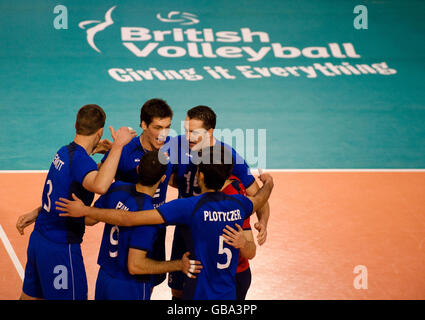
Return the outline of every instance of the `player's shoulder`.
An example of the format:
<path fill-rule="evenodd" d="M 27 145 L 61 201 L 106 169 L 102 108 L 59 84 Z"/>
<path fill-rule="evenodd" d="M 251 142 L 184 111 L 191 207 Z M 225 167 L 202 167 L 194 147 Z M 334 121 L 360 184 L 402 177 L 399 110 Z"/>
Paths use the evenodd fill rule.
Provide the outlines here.
<path fill-rule="evenodd" d="M 246 190 L 243 184 L 240 179 L 233 175 L 231 175 L 228 179 L 230 182 L 222 191 L 226 194 L 230 195 L 235 194 L 239 194 L 246 195 Z"/>
<path fill-rule="evenodd" d="M 82 146 L 78 144 L 73 141 L 69 144 L 62 147 L 60 152 L 63 154 L 62 152 L 66 153 L 71 163 L 76 162 L 73 160 L 77 160 L 79 162 L 84 161 L 82 162 L 87 162 L 92 164 L 94 163 L 95 165 L 95 162 L 90 156 L 87 152 Z"/>
<path fill-rule="evenodd" d="M 153 202 L 153 197 L 145 193 L 136 192 L 137 203 L 139 204 L 139 210 L 150 210 L 155 208 Z"/>
<path fill-rule="evenodd" d="M 140 138 L 140 136 L 137 136 L 133 138 L 132 139 L 128 144 L 124 146 L 123 151 L 131 151 L 142 148 L 141 147 Z"/>
<path fill-rule="evenodd" d="M 121 192 L 128 193 L 135 189 L 135 185 L 130 183 L 117 180 L 118 181 L 113 182 L 108 190 L 108 193 Z"/>
<path fill-rule="evenodd" d="M 216 143 L 221 146 L 222 146 L 232 153 L 232 154 L 234 157 L 238 154 L 234 148 L 230 145 L 222 141 L 218 140 L 216 140 Z"/>
<path fill-rule="evenodd" d="M 231 195 L 227 195 L 230 197 L 234 199 L 240 203 L 242 203 L 247 210 L 252 210 L 253 203 L 252 202 L 247 196 L 240 194 L 235 194 Z"/>

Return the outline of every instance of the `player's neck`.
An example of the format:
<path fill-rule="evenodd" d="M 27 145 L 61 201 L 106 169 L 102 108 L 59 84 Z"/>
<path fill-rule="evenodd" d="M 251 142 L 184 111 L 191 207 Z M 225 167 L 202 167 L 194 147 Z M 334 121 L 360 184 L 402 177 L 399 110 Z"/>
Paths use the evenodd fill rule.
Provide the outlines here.
<path fill-rule="evenodd" d="M 210 146 L 215 146 L 216 142 L 216 140 L 213 135 L 212 137 L 211 135 L 210 140 Z"/>
<path fill-rule="evenodd" d="M 139 139 L 143 149 L 147 151 L 154 151 L 155 149 L 148 141 L 145 134 L 143 133 L 142 132 Z"/>
<path fill-rule="evenodd" d="M 85 136 L 77 134 L 76 134 L 73 141 L 85 149 L 88 155 L 90 155 L 92 152 L 95 146 L 94 145 L 95 138 L 92 134 L 92 136 Z"/>
<path fill-rule="evenodd" d="M 137 192 L 146 194 L 152 197 L 154 196 L 158 187 L 158 185 L 155 185 L 151 187 L 147 186 L 144 186 L 139 183 L 137 183 L 136 186 L 136 190 Z"/>
<path fill-rule="evenodd" d="M 232 181 L 230 180 L 226 180 L 221 190 L 224 190 L 228 185 L 232 183 Z"/>
<path fill-rule="evenodd" d="M 208 140 L 206 141 L 208 141 L 208 145 L 205 145 L 203 148 L 211 147 L 215 146 L 216 142 L 216 138 L 215 140 L 214 136 L 210 136 Z"/>
<path fill-rule="evenodd" d="M 205 188 L 207 187 L 204 186 L 199 187 L 201 188 L 201 194 L 203 194 L 209 192 L 217 192 L 217 190 Z"/>

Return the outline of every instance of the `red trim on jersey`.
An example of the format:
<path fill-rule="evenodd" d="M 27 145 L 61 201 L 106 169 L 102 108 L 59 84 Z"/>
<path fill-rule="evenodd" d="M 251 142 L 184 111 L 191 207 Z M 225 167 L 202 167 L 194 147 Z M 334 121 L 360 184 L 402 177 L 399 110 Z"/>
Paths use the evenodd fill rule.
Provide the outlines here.
<path fill-rule="evenodd" d="M 241 194 L 245 196 L 247 195 L 246 192 L 245 188 L 239 179 L 235 176 L 231 175 L 228 180 L 229 180 L 233 181 L 223 189 L 222 192 L 229 195 L 237 194 Z M 238 264 L 237 266 L 236 273 L 242 272 L 249 268 L 249 260 L 239 255 Z M 250 218 L 248 216 L 248 218 L 244 220 L 242 227 L 245 230 L 251 230 L 250 222 Z"/>

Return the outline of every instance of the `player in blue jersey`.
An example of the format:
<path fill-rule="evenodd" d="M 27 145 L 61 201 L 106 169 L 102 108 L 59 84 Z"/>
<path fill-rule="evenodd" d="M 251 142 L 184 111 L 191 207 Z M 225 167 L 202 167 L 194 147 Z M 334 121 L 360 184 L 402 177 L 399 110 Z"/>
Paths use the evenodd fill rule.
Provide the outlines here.
<path fill-rule="evenodd" d="M 74 200 L 62 199 L 56 203 L 58 210 L 65 212 L 62 216 L 68 216 L 79 217 L 83 216 L 113 224 L 124 226 L 132 226 L 149 224 L 182 224 L 189 225 L 192 232 L 191 239 L 193 243 L 192 258 L 201 261 L 203 269 L 196 279 L 190 278 L 186 283 L 183 294 L 184 299 L 236 299 L 235 280 L 235 275 L 239 251 L 232 246 L 227 245 L 224 240 L 223 231 L 228 224 L 235 229 L 235 224 L 242 225 L 243 221 L 267 202 L 273 188 L 273 178 L 267 174 L 260 175 L 260 179 L 264 184 L 253 197 L 247 197 L 240 195 L 227 195 L 220 191 L 233 168 L 233 164 L 222 159 L 228 159 L 225 148 L 218 146 L 209 148 L 210 152 L 203 151 L 203 162 L 198 165 L 197 178 L 201 192 L 201 196 L 173 200 L 156 209 L 133 213 L 116 210 L 108 210 L 88 207 L 79 199 L 73 195 Z M 220 154 L 219 163 L 212 161 L 218 149 Z"/>
<path fill-rule="evenodd" d="M 168 134 L 171 124 L 173 113 L 167 102 L 161 99 L 154 98 L 145 102 L 140 111 L 140 126 L 143 131 L 141 135 L 133 138 L 131 142 L 123 148 L 116 175 L 116 180 L 132 183 L 134 184 L 138 182 L 139 177 L 136 169 L 142 156 L 149 151 L 161 149 L 169 139 Z M 159 184 L 158 188 L 153 196 L 153 203 L 155 209 L 165 202 L 168 184 L 174 166 L 169 162 L 165 173 L 166 177 L 164 181 Z M 164 226 L 161 226 L 158 231 L 158 236 L 155 242 L 153 254 L 155 259 L 160 260 L 165 260 L 165 242 L 166 230 Z M 109 142 L 105 139 L 99 148 L 93 152 L 100 152 L 108 150 L 110 146 Z M 158 285 L 166 279 L 166 274 L 155 276 L 155 285 Z M 108 158 L 109 150 L 102 159 L 102 163 Z"/>
<path fill-rule="evenodd" d="M 170 152 L 174 161 L 179 164 L 174 166 L 174 172 L 169 184 L 179 189 L 179 198 L 184 198 L 198 195 L 200 192 L 196 176 L 197 168 L 197 151 L 203 148 L 211 146 L 220 145 L 225 146 L 232 154 L 234 164 L 232 174 L 240 180 L 246 189 L 247 195 L 252 196 L 260 189 L 251 173 L 249 167 L 243 158 L 230 146 L 214 138 L 213 134 L 216 124 L 216 115 L 212 109 L 206 106 L 198 106 L 188 110 L 185 122 L 185 136 L 179 136 L 173 139 L 169 144 Z M 185 238 L 190 238 L 190 231 L 188 227 L 178 225 L 175 230 L 172 247 L 172 259 L 179 257 L 183 253 L 190 249 Z M 259 232 L 257 238 L 258 244 L 261 245 L 266 241 L 267 233 L 267 225 L 270 211 L 268 201 L 265 205 L 257 210 L 258 222 L 253 225 Z M 174 272 L 169 274 L 168 284 L 172 291 L 173 299 L 179 299 L 181 296 L 185 278 L 183 274 L 179 272 Z"/>
<path fill-rule="evenodd" d="M 89 156 L 101 138 L 106 117 L 103 109 L 96 105 L 91 104 L 83 106 L 78 112 L 75 125 L 76 133 L 73 142 L 59 149 L 54 158 L 47 175 L 42 196 L 42 203 L 40 207 L 33 211 L 36 215 L 35 226 L 30 238 L 27 253 L 27 261 L 21 299 L 87 299 L 87 280 L 80 246 L 85 228 L 84 219 L 67 218 L 65 220 L 59 217 L 54 205 L 55 201 L 62 197 L 69 197 L 73 194 L 78 194 L 85 204 L 90 205 L 94 197 L 94 193 L 104 194 L 112 183 L 121 153 L 123 147 L 131 140 L 135 133 L 127 127 L 121 128 L 116 132 L 110 127 L 114 142 L 108 160 L 99 171 L 95 162 Z"/>
<path fill-rule="evenodd" d="M 100 268 L 96 284 L 95 300 L 149 300 L 151 295 L 151 287 L 153 283 L 152 274 L 164 274 L 168 272 L 178 270 L 187 274 L 190 268 L 194 268 L 191 274 L 199 272 L 202 267 L 199 262 L 190 263 L 188 256 L 189 252 L 185 253 L 181 259 L 170 261 L 156 261 L 153 256 L 154 243 L 158 235 L 160 227 L 159 225 L 130 227 L 121 227 L 109 224 L 105 224 L 104 232 L 101 244 L 98 261 Z M 159 184 L 165 180 L 167 167 L 166 161 L 159 162 L 159 157 L 163 154 L 156 151 L 148 151 L 141 157 L 138 167 L 138 173 L 139 179 L 136 185 L 119 181 L 114 182 L 106 194 L 101 196 L 95 203 L 95 207 L 117 209 L 129 211 L 137 211 L 154 209 L 153 198 Z M 93 224 L 98 221 L 90 220 Z"/>

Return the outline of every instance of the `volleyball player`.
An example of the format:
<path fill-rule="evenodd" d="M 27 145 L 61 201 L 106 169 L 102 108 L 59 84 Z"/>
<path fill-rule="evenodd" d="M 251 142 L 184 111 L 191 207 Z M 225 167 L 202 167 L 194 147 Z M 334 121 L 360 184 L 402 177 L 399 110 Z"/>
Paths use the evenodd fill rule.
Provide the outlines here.
<path fill-rule="evenodd" d="M 110 126 L 111 133 L 114 140 L 108 160 L 99 171 L 96 164 L 89 156 L 102 137 L 106 116 L 102 108 L 93 104 L 83 106 L 78 112 L 75 125 L 76 133 L 73 142 L 59 149 L 54 158 L 47 175 L 42 196 L 42 203 L 39 209 L 33 211 L 36 215 L 35 226 L 30 238 L 27 253 L 27 261 L 21 299 L 63 299 L 82 300 L 87 299 L 87 280 L 80 245 L 85 230 L 84 219 L 68 218 L 60 218 L 54 205 L 55 201 L 62 197 L 69 197 L 73 194 L 77 194 L 85 204 L 90 205 L 94 197 L 94 193 L 104 194 L 112 183 L 123 147 L 130 141 L 135 134 L 127 127 L 120 128 L 116 133 Z"/>
<path fill-rule="evenodd" d="M 59 211 L 65 212 L 62 216 L 80 217 L 84 216 L 108 223 L 123 226 L 132 226 L 150 224 L 182 224 L 189 225 L 192 232 L 193 250 L 191 254 L 192 259 L 199 260 L 203 266 L 203 270 L 196 279 L 189 278 L 184 289 L 183 299 L 236 299 L 236 294 L 234 277 L 236 270 L 238 250 L 225 244 L 221 231 L 229 224 L 234 227 L 236 223 L 241 225 L 243 221 L 267 202 L 273 188 L 273 178 L 267 174 L 260 175 L 260 179 L 265 185 L 252 197 L 247 197 L 240 195 L 227 195 L 220 191 L 234 166 L 226 160 L 226 150 L 223 146 L 210 147 L 209 162 L 203 162 L 198 165 L 197 178 L 201 192 L 201 196 L 173 200 L 156 209 L 138 212 L 124 212 L 120 210 L 108 210 L 88 207 L 73 194 L 73 200 L 62 198 L 56 204 Z M 214 154 L 214 148 L 220 150 L 221 158 L 220 164 L 211 160 Z"/>

